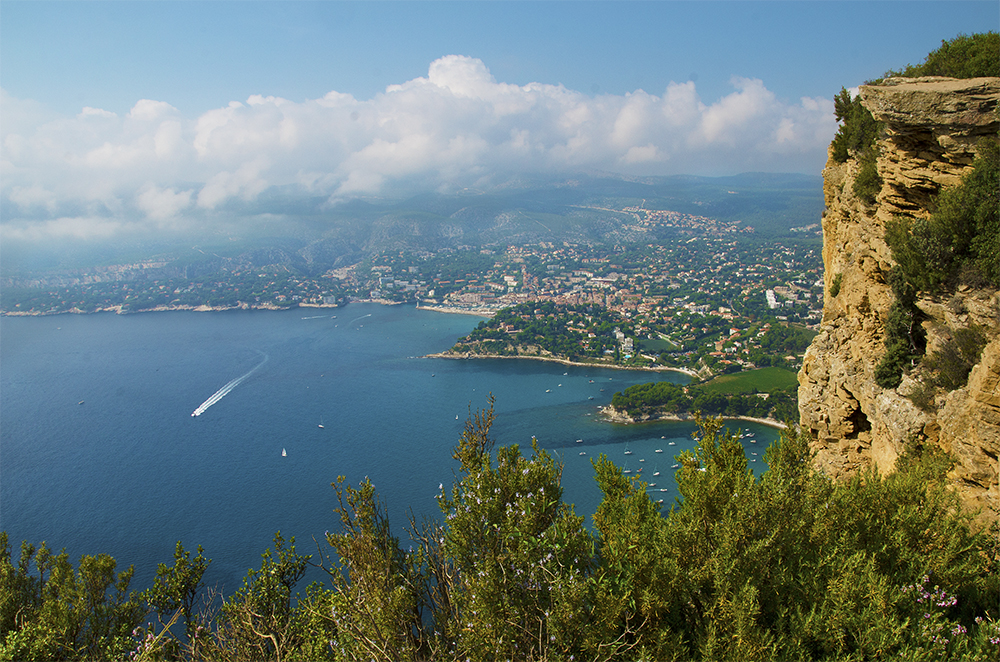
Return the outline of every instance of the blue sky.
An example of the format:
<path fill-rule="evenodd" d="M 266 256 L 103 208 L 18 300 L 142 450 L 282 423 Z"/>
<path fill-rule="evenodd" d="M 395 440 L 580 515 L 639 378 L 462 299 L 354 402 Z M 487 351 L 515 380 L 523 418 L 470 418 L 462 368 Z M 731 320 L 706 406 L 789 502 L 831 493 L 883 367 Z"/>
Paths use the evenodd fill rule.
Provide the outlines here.
<path fill-rule="evenodd" d="M 0 59 L 3 234 L 8 237 L 94 236 L 202 222 L 234 199 L 250 202 L 275 185 L 335 201 L 355 195 L 376 196 L 399 190 L 485 188 L 520 173 L 595 170 L 633 174 L 730 174 L 750 170 L 820 173 L 833 132 L 832 95 L 891 69 L 919 62 L 945 38 L 997 29 L 1000 13 L 995 2 L 120 2 L 3 2 L 0 6 Z"/>

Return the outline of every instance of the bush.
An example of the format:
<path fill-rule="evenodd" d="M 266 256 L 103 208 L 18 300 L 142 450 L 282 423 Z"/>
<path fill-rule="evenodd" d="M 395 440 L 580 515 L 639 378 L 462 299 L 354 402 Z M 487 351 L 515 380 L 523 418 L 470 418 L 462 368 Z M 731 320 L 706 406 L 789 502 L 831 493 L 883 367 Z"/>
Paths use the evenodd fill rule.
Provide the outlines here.
<path fill-rule="evenodd" d="M 931 291 L 962 283 L 1000 288 L 1000 146 L 996 140 L 986 140 L 981 144 L 979 157 L 958 186 L 942 191 L 935 201 L 935 209 L 928 219 L 897 218 L 887 224 L 885 239 L 892 253 L 893 260 L 898 264 L 908 282 L 919 291 Z"/>
<path fill-rule="evenodd" d="M 831 297 L 837 297 L 840 291 L 842 283 L 843 275 L 842 273 L 837 273 L 832 279 L 829 292 Z"/>
<path fill-rule="evenodd" d="M 941 47 L 930 53 L 921 65 L 908 65 L 901 71 L 888 71 L 885 77 L 894 76 L 914 77 L 927 76 L 943 76 L 956 78 L 995 77 L 1000 76 L 1000 35 L 996 32 L 991 31 L 970 35 L 961 34 L 949 41 L 942 40 Z"/>
<path fill-rule="evenodd" d="M 836 120 L 842 122 L 832 143 L 834 160 L 840 163 L 846 162 L 851 156 L 871 152 L 875 149 L 876 140 L 882 129 L 882 124 L 874 119 L 870 112 L 862 104 L 860 97 L 852 97 L 849 91 L 842 87 L 841 92 L 834 97 Z"/>
<path fill-rule="evenodd" d="M 15 567 L 5 533 L 0 538 L 0 659 L 106 659 L 163 660 L 457 660 L 731 660 L 994 659 L 1000 630 L 993 616 L 1000 584 L 994 541 L 987 532 L 976 533 L 943 479 L 952 459 L 910 443 L 892 474 L 883 478 L 874 469 L 838 483 L 811 466 L 808 435 L 788 431 L 764 453 L 768 469 L 759 477 L 750 470 L 742 444 L 716 419 L 699 419 L 698 447 L 679 456 L 676 477 L 681 499 L 664 515 L 641 480 L 630 478 L 604 456 L 593 463 L 602 498 L 590 531 L 562 498 L 560 464 L 535 444 L 529 456 L 513 446 L 493 450 L 491 408 L 470 419 L 453 456 L 461 463 L 454 484 L 438 494 L 443 517 L 412 533 L 415 548 L 405 550 L 393 534 L 370 481 L 353 488 L 337 480 L 339 531 L 329 534 L 331 586 L 311 585 L 305 598 L 291 594 L 309 560 L 276 535 L 274 548 L 216 614 L 202 647 L 163 647 L 134 625 L 143 617 L 136 598 L 126 597 L 128 572 L 109 590 L 115 562 L 84 557 L 76 574 L 65 558 L 25 546 Z M 185 597 L 193 560 L 178 546 L 176 567 L 161 578 L 185 576 L 174 597 Z M 27 572 L 33 556 L 40 574 Z"/>
<path fill-rule="evenodd" d="M 860 162 L 860 168 L 853 184 L 853 192 L 864 202 L 869 205 L 875 203 L 876 197 L 882 186 L 882 179 L 877 170 L 877 147 L 873 146 L 863 152 Z"/>

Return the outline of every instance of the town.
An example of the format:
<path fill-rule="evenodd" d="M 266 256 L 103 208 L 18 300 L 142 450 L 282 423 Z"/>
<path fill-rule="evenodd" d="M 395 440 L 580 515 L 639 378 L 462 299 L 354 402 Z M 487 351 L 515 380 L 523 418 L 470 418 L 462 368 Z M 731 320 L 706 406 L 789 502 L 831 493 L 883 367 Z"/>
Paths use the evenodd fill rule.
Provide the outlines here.
<path fill-rule="evenodd" d="M 526 306 L 536 318 L 535 304 L 552 303 L 543 314 L 560 320 L 561 328 L 577 335 L 572 346 L 566 344 L 561 331 L 525 343 L 535 353 L 629 367 L 664 366 L 712 375 L 768 365 L 797 369 L 802 353 L 821 318 L 823 294 L 822 265 L 816 227 L 796 228 L 786 239 L 758 238 L 751 228 L 675 212 L 625 208 L 636 220 L 623 226 L 614 244 L 538 242 L 534 244 L 443 247 L 435 251 L 382 251 L 352 265 L 330 269 L 312 277 L 282 262 L 261 266 L 244 263 L 201 276 L 163 260 L 5 281 L 0 303 L 5 314 L 43 314 L 112 311 L 122 313 L 177 309 L 332 307 L 360 301 L 415 305 L 436 310 L 492 317 L 504 309 Z M 483 346 L 481 331 L 478 344 L 463 349 L 477 353 L 524 353 L 515 344 Z M 674 242 L 651 243 L 666 230 L 677 233 Z M 506 336 L 521 331 L 507 322 Z"/>

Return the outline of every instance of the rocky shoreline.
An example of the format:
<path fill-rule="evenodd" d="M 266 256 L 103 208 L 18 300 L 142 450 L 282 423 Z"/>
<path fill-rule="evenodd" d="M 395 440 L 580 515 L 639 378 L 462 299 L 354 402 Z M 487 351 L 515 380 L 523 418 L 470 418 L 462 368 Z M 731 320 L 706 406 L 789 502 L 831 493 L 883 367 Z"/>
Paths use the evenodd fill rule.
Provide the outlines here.
<path fill-rule="evenodd" d="M 490 308 L 464 308 L 444 306 L 435 306 L 423 305 L 417 304 L 416 309 L 451 314 L 462 314 L 488 318 L 492 318 L 498 311 Z"/>
<path fill-rule="evenodd" d="M 552 356 L 524 355 L 505 355 L 473 353 L 474 352 L 458 353 L 447 352 L 434 353 L 426 355 L 422 358 L 461 359 L 521 359 L 552 362 L 567 365 L 604 368 L 619 370 L 626 370 L 656 372 L 677 372 L 688 375 L 694 379 L 699 379 L 698 374 L 694 371 L 681 368 L 665 367 L 642 367 L 624 366 L 606 363 L 584 362 L 579 362 Z"/>
<path fill-rule="evenodd" d="M 600 408 L 601 416 L 610 422 L 627 425 L 631 424 L 664 421 L 694 421 L 694 416 L 689 413 L 682 413 L 658 412 L 634 417 L 626 413 L 618 411 L 612 404 Z M 720 416 L 724 420 L 737 420 L 756 423 L 784 431 L 787 427 L 785 424 L 774 419 L 743 416 Z"/>

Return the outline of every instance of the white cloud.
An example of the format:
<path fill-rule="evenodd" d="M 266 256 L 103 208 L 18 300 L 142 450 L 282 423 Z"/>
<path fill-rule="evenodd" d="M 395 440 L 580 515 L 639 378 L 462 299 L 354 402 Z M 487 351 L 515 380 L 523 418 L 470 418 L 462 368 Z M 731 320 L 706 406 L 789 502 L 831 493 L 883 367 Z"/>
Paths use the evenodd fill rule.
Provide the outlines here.
<path fill-rule="evenodd" d="M 268 183 L 258 175 L 266 166 L 266 162 L 263 158 L 245 164 L 234 172 L 224 171 L 213 176 L 204 186 L 198 194 L 197 203 L 199 207 L 207 209 L 214 209 L 229 198 L 238 197 L 244 200 L 253 199 L 268 187 Z"/>
<path fill-rule="evenodd" d="M 189 207 L 191 203 L 192 191 L 176 191 L 172 188 L 168 189 L 161 189 L 157 185 L 149 183 L 138 193 L 136 201 L 137 207 L 143 211 L 149 218 L 161 220 L 171 218 Z"/>
<path fill-rule="evenodd" d="M 82 240 L 107 239 L 121 234 L 126 226 L 121 220 L 102 217 L 60 217 L 32 223 L 18 222 L 0 224 L 0 237 L 6 240 L 17 240 L 33 242 L 43 242 L 55 239 L 73 239 Z"/>
<path fill-rule="evenodd" d="M 298 187 L 305 195 L 345 196 L 393 191 L 405 186 L 439 189 L 497 183 L 520 172 L 555 172 L 590 169 L 639 174 L 729 174 L 749 170 L 820 172 L 835 128 L 831 100 L 805 98 L 791 103 L 777 98 L 760 79 L 733 78 L 734 92 L 710 103 L 700 98 L 694 82 L 672 83 L 660 94 L 639 90 L 629 94 L 591 96 L 556 85 L 533 83 L 521 86 L 496 81 L 484 62 L 452 54 L 430 63 L 427 76 L 400 83 L 365 101 L 334 91 L 318 99 L 299 102 L 260 94 L 189 118 L 165 101 L 142 99 L 123 117 L 89 106 L 73 117 L 58 117 L 33 102 L 15 99 L 0 89 L 0 109 L 4 117 L 0 146 L 0 194 L 15 220 L 48 212 L 55 219 L 46 231 L 80 232 L 67 218 L 106 218 L 155 224 L 179 214 L 211 213 L 233 198 L 248 202 L 273 185 Z"/>

